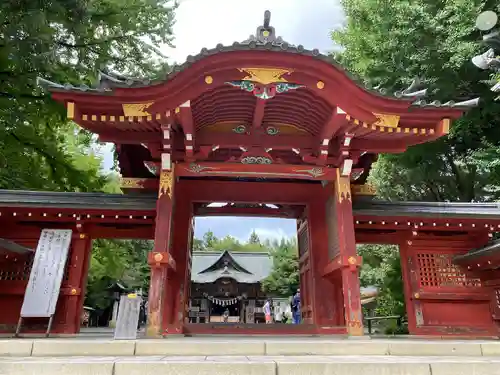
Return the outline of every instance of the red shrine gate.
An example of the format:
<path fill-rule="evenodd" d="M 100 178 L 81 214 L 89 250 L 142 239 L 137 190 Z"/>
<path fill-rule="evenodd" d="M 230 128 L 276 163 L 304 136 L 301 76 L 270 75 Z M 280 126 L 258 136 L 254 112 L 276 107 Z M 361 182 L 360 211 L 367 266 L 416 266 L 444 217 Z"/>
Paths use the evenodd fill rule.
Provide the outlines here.
<path fill-rule="evenodd" d="M 329 228 L 325 219 L 333 203 L 325 204 L 332 195 L 332 186 L 319 184 L 181 180 L 174 186 L 187 194 L 175 196 L 174 229 L 172 239 L 172 251 L 168 257 L 177 261 L 168 263 L 156 253 L 151 253 L 150 265 L 163 282 L 159 307 L 162 333 L 254 333 L 259 334 L 294 333 L 298 334 L 325 333 L 359 333 L 357 321 L 346 327 L 346 316 L 351 310 L 342 308 L 351 290 L 356 291 L 348 282 L 357 282 L 357 270 L 361 260 L 342 259 L 333 255 L 335 250 L 327 244 Z M 500 226 L 500 207 L 495 204 L 390 203 L 370 201 L 360 196 L 354 196 L 354 230 L 357 243 L 386 243 L 400 246 L 410 333 L 426 335 L 499 336 L 500 251 L 497 243 L 478 249 Z M 193 215 L 229 215 L 245 215 L 298 217 L 301 259 L 301 287 L 304 292 L 303 316 L 306 324 L 276 328 L 259 325 L 229 325 L 215 328 L 206 324 L 189 324 L 184 322 L 190 266 L 190 232 Z M 79 319 L 82 307 L 92 238 L 154 238 L 155 196 L 121 196 L 105 194 L 0 191 L 0 300 L 2 307 L 0 314 L 0 328 L 2 332 L 13 332 L 18 319 L 34 249 L 42 228 L 76 229 L 73 240 L 53 327 L 53 333 L 75 333 L 79 331 Z M 210 207 L 198 202 L 219 201 L 224 197 L 245 202 L 258 188 L 265 202 L 282 202 L 277 209 L 240 205 L 224 207 Z M 27 320 L 25 331 L 44 332 L 46 321 Z M 288 199 L 293 200 L 293 205 L 287 206 Z M 304 201 L 304 206 L 295 204 Z"/>
<path fill-rule="evenodd" d="M 83 301 L 91 238 L 152 238 L 155 246 L 148 259 L 151 266 L 148 335 L 219 332 L 209 325 L 186 324 L 191 262 L 190 257 L 193 217 L 197 215 L 246 215 L 295 217 L 298 223 L 303 325 L 279 327 L 241 325 L 221 328 L 228 333 L 334 333 L 363 334 L 358 275 L 362 260 L 356 253 L 356 243 L 392 243 L 400 246 L 410 333 L 417 334 L 483 336 L 498 336 L 498 258 L 487 258 L 490 268 L 469 269 L 473 254 L 462 268 L 455 265 L 454 257 L 486 244 L 490 236 L 500 228 L 499 207 L 495 205 L 467 204 L 385 203 L 366 199 L 374 192 L 364 183 L 377 154 L 401 152 L 413 145 L 430 141 L 447 134 L 451 122 L 477 101 L 443 104 L 421 100 L 427 90 L 413 85 L 391 97 L 358 86 L 325 55 L 286 43 L 276 36 L 267 12 L 264 23 L 248 41 L 210 50 L 204 49 L 159 82 L 126 78 L 116 74 L 101 73 L 97 87 L 76 87 L 40 80 L 50 90 L 54 99 L 66 105 L 68 118 L 116 146 L 124 190 L 128 195 L 3 192 L 7 198 L 0 202 L 0 237 L 32 248 L 42 228 L 76 228 L 54 328 L 56 332 L 76 333 Z M 9 250 L 0 264 L 6 275 L 0 281 L 0 300 L 10 306 L 0 313 L 0 324 L 8 325 L 16 323 L 26 282 L 30 250 L 14 257 Z M 211 202 L 237 202 L 234 206 L 214 208 L 206 206 Z M 271 203 L 279 208 L 255 207 L 254 203 Z"/>

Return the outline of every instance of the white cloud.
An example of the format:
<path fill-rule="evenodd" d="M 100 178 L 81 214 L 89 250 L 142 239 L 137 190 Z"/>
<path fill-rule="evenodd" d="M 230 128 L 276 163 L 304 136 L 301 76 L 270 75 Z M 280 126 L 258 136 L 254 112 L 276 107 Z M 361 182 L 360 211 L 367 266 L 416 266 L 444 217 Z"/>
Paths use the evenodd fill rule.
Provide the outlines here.
<path fill-rule="evenodd" d="M 283 229 L 279 228 L 254 228 L 253 230 L 249 232 L 249 234 L 245 240 L 243 241 L 247 241 L 253 231 L 255 232 L 261 241 L 269 240 L 271 241 L 276 240 L 280 240 L 283 238 L 290 238 L 290 234 L 285 232 Z"/>

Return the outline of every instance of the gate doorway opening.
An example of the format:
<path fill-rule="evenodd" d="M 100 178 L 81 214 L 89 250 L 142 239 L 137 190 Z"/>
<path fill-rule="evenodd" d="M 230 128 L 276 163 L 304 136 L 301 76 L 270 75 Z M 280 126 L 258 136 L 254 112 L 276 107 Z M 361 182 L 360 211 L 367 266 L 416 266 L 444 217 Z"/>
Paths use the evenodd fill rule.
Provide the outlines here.
<path fill-rule="evenodd" d="M 300 318 L 294 319 L 291 303 L 302 283 L 299 267 L 297 232 L 298 219 L 303 218 L 307 205 L 283 205 L 267 203 L 255 203 L 249 204 L 233 203 L 205 202 L 193 204 L 193 212 L 195 216 L 190 233 L 190 252 L 191 266 L 189 278 L 189 304 L 186 330 L 192 334 L 201 333 L 209 329 L 226 333 L 250 331 L 254 333 L 268 332 L 274 329 L 294 331 L 308 329 Z M 272 320 L 266 324 L 265 312 L 267 300 L 271 312 Z M 295 317 L 300 316 L 300 303 L 298 312 Z"/>

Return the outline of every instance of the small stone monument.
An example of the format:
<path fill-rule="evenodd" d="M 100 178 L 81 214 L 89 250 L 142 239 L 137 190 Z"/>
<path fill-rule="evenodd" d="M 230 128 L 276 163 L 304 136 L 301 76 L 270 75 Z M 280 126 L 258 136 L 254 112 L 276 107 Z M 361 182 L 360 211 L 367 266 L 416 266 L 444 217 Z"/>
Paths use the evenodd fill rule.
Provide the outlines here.
<path fill-rule="evenodd" d="M 142 297 L 134 293 L 126 295 L 122 295 L 120 301 L 117 321 L 114 336 L 115 340 L 132 340 L 137 338 L 138 324 Z"/>

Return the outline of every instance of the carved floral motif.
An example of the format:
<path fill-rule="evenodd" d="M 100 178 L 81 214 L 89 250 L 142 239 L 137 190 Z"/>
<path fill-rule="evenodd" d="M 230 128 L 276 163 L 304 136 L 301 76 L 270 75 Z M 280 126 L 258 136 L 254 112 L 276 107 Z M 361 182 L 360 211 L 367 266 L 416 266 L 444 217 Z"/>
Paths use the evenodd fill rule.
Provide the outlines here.
<path fill-rule="evenodd" d="M 206 170 L 211 170 L 216 168 L 203 166 L 202 165 L 194 163 L 191 163 L 189 166 L 188 171 L 195 173 L 200 173 Z"/>
<path fill-rule="evenodd" d="M 343 176 L 341 176 L 339 171 L 337 168 L 337 174 L 335 184 L 335 191 L 338 201 L 341 202 L 346 199 L 350 201 L 351 197 L 350 182 L 349 177 Z"/>
<path fill-rule="evenodd" d="M 234 128 L 233 129 L 234 132 L 240 134 L 242 134 L 246 132 L 246 127 L 243 125 L 239 125 Z"/>
<path fill-rule="evenodd" d="M 294 170 L 294 172 L 304 172 L 316 178 L 325 175 L 323 168 L 317 168 L 313 168 L 305 170 Z"/>
<path fill-rule="evenodd" d="M 225 83 L 235 87 L 239 87 L 241 90 L 253 93 L 256 97 L 263 100 L 267 100 L 273 98 L 277 94 L 301 88 L 306 86 L 286 82 L 278 83 L 272 83 L 265 85 L 257 83 L 252 82 L 247 80 L 241 80 L 239 81 L 229 81 Z"/>
<path fill-rule="evenodd" d="M 144 179 L 134 178 L 121 178 L 120 182 L 120 186 L 121 188 L 132 189 L 137 189 L 144 188 L 145 181 Z"/>
<path fill-rule="evenodd" d="M 247 156 L 241 159 L 241 163 L 246 164 L 272 164 L 272 160 L 270 158 L 261 156 Z"/>
<path fill-rule="evenodd" d="M 148 116 L 151 114 L 146 110 L 153 104 L 155 103 L 152 102 L 149 102 L 145 103 L 140 103 L 122 104 L 123 112 L 124 112 L 124 116 L 129 117 L 133 117 Z"/>
<path fill-rule="evenodd" d="M 269 126 L 268 128 L 267 126 L 266 133 L 269 135 L 277 135 L 279 133 L 279 129 L 275 127 L 271 126 Z"/>
<path fill-rule="evenodd" d="M 384 114 L 374 113 L 374 114 L 377 118 L 377 120 L 373 125 L 385 127 L 395 128 L 397 127 L 399 123 L 400 117 L 399 115 L 388 114 Z"/>
<path fill-rule="evenodd" d="M 168 194 L 169 198 L 172 198 L 173 186 L 173 171 L 167 171 L 163 170 L 165 171 L 161 171 L 160 175 L 159 192 L 159 197 L 160 197 L 164 194 Z"/>
<path fill-rule="evenodd" d="M 293 71 L 291 70 L 275 68 L 239 68 L 239 72 L 244 72 L 248 74 L 247 76 L 242 79 L 245 81 L 249 81 L 259 83 L 265 85 L 272 83 L 285 82 L 289 82 L 282 76 L 291 74 Z"/>

